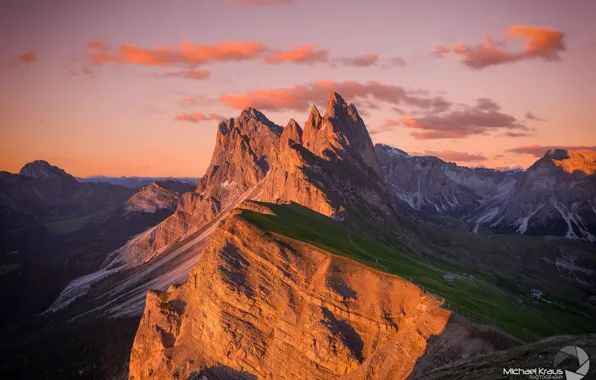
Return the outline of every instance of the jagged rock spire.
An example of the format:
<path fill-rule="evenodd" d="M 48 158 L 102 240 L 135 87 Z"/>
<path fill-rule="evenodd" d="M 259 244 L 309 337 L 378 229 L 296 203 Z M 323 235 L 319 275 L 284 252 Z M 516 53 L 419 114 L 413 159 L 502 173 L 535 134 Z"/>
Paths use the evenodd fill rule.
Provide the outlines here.
<path fill-rule="evenodd" d="M 280 142 L 282 145 L 287 144 L 302 144 L 302 137 L 303 133 L 302 129 L 296 121 L 292 118 L 288 123 L 281 135 Z"/>
<path fill-rule="evenodd" d="M 353 161 L 357 164 L 363 163 L 378 174 L 380 169 L 371 138 L 363 121 L 358 114 L 356 107 L 352 104 L 348 105 L 341 95 L 332 91 L 328 96 L 326 114 L 322 118 L 317 108 L 313 106 L 307 122 L 304 128 L 303 143 L 304 147 L 316 155 L 323 158 L 337 157 L 343 160 L 347 159 Z"/>

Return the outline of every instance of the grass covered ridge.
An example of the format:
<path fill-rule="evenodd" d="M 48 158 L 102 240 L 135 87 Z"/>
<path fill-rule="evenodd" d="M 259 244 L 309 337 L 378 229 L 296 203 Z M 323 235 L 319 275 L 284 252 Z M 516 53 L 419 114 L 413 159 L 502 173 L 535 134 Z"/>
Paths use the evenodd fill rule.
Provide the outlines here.
<path fill-rule="evenodd" d="M 424 258 L 405 247 L 396 245 L 390 246 L 358 234 L 339 222 L 296 204 L 287 205 L 263 204 L 276 215 L 266 215 L 250 210 L 241 210 L 240 217 L 262 229 L 310 244 L 332 253 L 352 259 L 378 270 L 397 275 L 411 281 L 431 293 L 444 298 L 445 307 L 476 322 L 495 326 L 525 341 L 531 341 L 554 335 L 594 332 L 596 328 L 594 306 L 559 297 L 543 296 L 550 302 L 540 301 L 534 304 L 529 289 L 504 277 L 499 277 L 492 274 L 460 268 L 438 258 Z M 452 283 L 441 278 L 446 274 L 451 274 L 456 278 Z M 470 279 L 457 273 L 466 272 L 473 275 L 476 279 Z"/>

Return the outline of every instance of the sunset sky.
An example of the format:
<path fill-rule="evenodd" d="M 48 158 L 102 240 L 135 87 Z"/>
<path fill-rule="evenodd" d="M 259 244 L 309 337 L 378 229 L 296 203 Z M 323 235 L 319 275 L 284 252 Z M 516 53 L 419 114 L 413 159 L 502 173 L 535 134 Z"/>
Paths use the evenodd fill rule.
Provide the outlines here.
<path fill-rule="evenodd" d="M 217 124 L 221 118 L 236 117 L 244 107 L 253 106 L 284 127 L 292 116 L 303 126 L 312 103 L 322 107 L 329 91 L 337 91 L 357 106 L 375 142 L 385 143 L 415 154 L 430 154 L 464 165 L 482 164 L 488 167 L 519 165 L 526 168 L 549 147 L 596 148 L 596 2 L 547 0 L 392 1 L 384 0 L 238 0 L 126 1 L 6 0 L 0 6 L 0 170 L 16 172 L 28 161 L 44 159 L 74 175 L 201 176 L 209 163 L 214 144 Z"/>

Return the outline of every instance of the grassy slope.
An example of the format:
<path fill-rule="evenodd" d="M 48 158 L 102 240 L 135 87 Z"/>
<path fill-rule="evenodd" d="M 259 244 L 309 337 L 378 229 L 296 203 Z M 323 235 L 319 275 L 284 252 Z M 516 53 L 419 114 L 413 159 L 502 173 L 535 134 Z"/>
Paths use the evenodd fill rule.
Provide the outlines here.
<path fill-rule="evenodd" d="M 481 273 L 472 273 L 477 279 L 473 280 L 456 274 L 462 269 L 437 258 L 423 258 L 404 247 L 386 245 L 355 233 L 345 226 L 335 221 L 297 205 L 285 206 L 266 204 L 276 215 L 265 215 L 247 210 L 242 211 L 241 216 L 246 220 L 266 230 L 314 245 L 330 252 L 356 260 L 376 269 L 401 276 L 419 285 L 427 291 L 444 298 L 446 307 L 477 322 L 496 326 L 526 341 L 532 341 L 546 336 L 592 332 L 595 328 L 594 319 L 583 315 L 596 316 L 594 308 L 562 298 L 556 298 L 556 302 L 566 306 L 565 308 L 543 302 L 532 304 L 528 296 L 528 288 L 524 301 L 520 295 L 520 284 L 511 283 L 505 278 L 499 278 Z M 449 282 L 441 278 L 446 273 L 455 274 L 455 281 Z M 580 312 L 570 311 L 582 308 Z"/>

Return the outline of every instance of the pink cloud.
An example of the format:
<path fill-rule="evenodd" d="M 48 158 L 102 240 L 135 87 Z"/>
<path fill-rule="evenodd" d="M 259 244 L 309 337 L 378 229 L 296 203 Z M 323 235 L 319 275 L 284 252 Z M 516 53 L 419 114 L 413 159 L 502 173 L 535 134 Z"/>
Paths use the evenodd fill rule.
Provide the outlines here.
<path fill-rule="evenodd" d="M 339 92 L 346 100 L 356 100 L 384 102 L 394 105 L 402 104 L 423 109 L 433 110 L 437 112 L 446 110 L 451 106 L 450 102 L 439 96 L 422 96 L 411 90 L 398 86 L 372 81 L 363 84 L 355 81 L 336 82 L 329 80 L 320 80 L 315 82 L 286 88 L 280 88 L 267 90 L 263 89 L 257 89 L 244 93 L 222 95 L 219 99 L 228 106 L 235 109 L 244 109 L 248 107 L 254 107 L 261 110 L 278 111 L 285 110 L 306 111 L 314 103 L 323 103 L 331 91 Z"/>
<path fill-rule="evenodd" d="M 369 53 L 359 56 L 338 58 L 334 61 L 335 63 L 347 66 L 364 67 L 372 66 L 378 62 L 379 58 L 376 53 Z"/>
<path fill-rule="evenodd" d="M 507 32 L 507 37 L 512 38 L 521 38 L 525 39 L 525 48 L 520 51 L 510 51 L 506 49 L 506 43 L 503 41 L 496 41 L 490 36 L 480 43 L 475 45 L 468 45 L 457 43 L 449 47 L 443 46 L 437 46 L 432 54 L 437 57 L 443 57 L 449 54 L 453 54 L 459 57 L 460 61 L 465 65 L 473 69 L 481 69 L 492 66 L 532 59 L 541 59 L 547 61 L 557 61 L 561 59 L 559 53 L 564 52 L 566 48 L 564 41 L 564 34 L 559 31 L 542 27 L 528 26 L 511 26 Z"/>
<path fill-rule="evenodd" d="M 544 121 L 546 120 L 542 118 L 537 116 L 531 112 L 529 111 L 528 110 L 525 114 L 525 118 L 529 120 L 536 121 Z"/>
<path fill-rule="evenodd" d="M 206 70 L 196 69 L 186 69 L 184 70 L 174 70 L 157 73 L 156 72 L 155 76 L 160 77 L 180 77 L 189 79 L 200 80 L 206 79 L 210 77 L 210 72 Z"/>
<path fill-rule="evenodd" d="M 26 64 L 30 64 L 35 62 L 36 60 L 37 62 L 37 56 L 33 53 L 25 53 L 18 55 L 17 60 L 18 58 L 19 62 Z"/>
<path fill-rule="evenodd" d="M 442 113 L 428 113 L 422 116 L 402 115 L 402 121 L 404 126 L 413 130 L 409 133 L 417 139 L 423 140 L 428 139 L 457 138 L 463 138 L 475 135 L 483 135 L 495 131 L 503 131 L 513 133 L 528 132 L 529 128 L 519 122 L 514 116 L 503 113 L 495 102 L 489 99 L 483 98 L 479 98 L 474 106 L 463 106 L 457 109 Z"/>
<path fill-rule="evenodd" d="M 91 41 L 87 43 L 87 47 L 92 50 L 101 51 L 107 51 L 108 49 L 108 45 L 100 41 Z"/>
<path fill-rule="evenodd" d="M 198 112 L 192 112 L 188 113 L 182 113 L 176 116 L 175 116 L 174 120 L 198 123 L 202 121 L 207 121 L 211 120 L 220 121 L 226 120 L 226 118 L 220 115 L 215 113 L 205 114 Z"/>
<path fill-rule="evenodd" d="M 276 64 L 286 62 L 291 62 L 303 64 L 310 64 L 318 62 L 329 62 L 329 54 L 328 50 L 320 50 L 315 49 L 315 44 L 307 44 L 302 46 L 294 47 L 287 51 L 277 51 L 263 57 L 264 61 L 269 64 Z"/>

